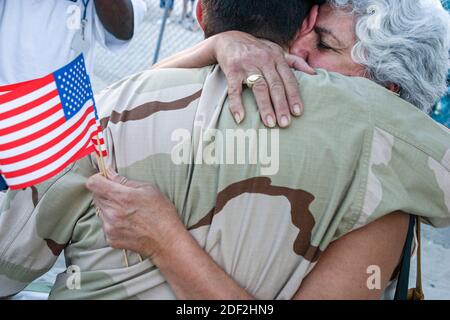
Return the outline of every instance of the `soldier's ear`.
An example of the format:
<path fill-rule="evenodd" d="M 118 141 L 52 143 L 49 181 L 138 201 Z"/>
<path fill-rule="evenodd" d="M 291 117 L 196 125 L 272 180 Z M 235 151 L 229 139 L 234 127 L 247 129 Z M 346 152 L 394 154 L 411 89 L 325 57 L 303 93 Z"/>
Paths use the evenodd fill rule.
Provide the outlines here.
<path fill-rule="evenodd" d="M 314 5 L 311 10 L 310 12 L 303 22 L 301 28 L 300 28 L 298 36 L 303 37 L 310 33 L 313 30 L 316 23 L 319 11 L 319 7 L 318 5 Z"/>
<path fill-rule="evenodd" d="M 204 10 L 203 6 L 203 2 L 204 1 L 201 0 L 197 1 L 196 11 L 196 15 L 198 22 L 201 27 L 204 32 L 205 30 L 205 25 L 203 17 Z"/>

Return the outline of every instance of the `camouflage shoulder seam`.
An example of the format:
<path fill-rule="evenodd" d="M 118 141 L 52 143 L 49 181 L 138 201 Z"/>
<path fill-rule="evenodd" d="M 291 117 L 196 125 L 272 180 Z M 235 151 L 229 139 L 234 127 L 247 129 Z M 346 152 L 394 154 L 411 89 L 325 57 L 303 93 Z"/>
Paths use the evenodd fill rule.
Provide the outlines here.
<path fill-rule="evenodd" d="M 46 194 L 52 187 L 64 177 L 72 170 L 77 162 L 74 162 L 65 168 L 61 173 L 56 176 L 55 175 L 56 179 L 53 180 L 45 189 L 41 191 L 43 193 L 41 194 Z M 35 207 L 35 211 L 38 206 L 40 202 L 40 200 L 38 196 L 37 199 L 35 203 L 34 202 Z"/>
<path fill-rule="evenodd" d="M 374 126 L 387 132 L 396 138 L 412 147 L 413 148 L 421 152 L 440 163 L 441 163 L 442 159 L 442 155 L 439 154 L 434 150 L 428 147 L 424 144 L 420 144 L 415 141 L 403 133 L 388 124 L 380 122 L 381 121 L 376 121 Z M 444 166 L 446 170 L 450 172 L 450 167 Z M 448 147 L 450 148 L 450 141 L 449 139 L 449 143 Z M 450 133 L 448 138 L 450 139 Z"/>
<path fill-rule="evenodd" d="M 369 115 L 370 121 L 370 128 L 365 132 L 364 136 L 364 140 L 361 152 L 360 161 L 363 167 L 363 173 L 360 178 L 359 186 L 357 187 L 358 191 L 351 206 L 349 208 L 351 212 L 350 218 L 345 222 L 345 226 L 343 229 L 345 234 L 355 229 L 355 227 L 363 214 L 364 201 L 368 186 L 370 161 L 372 148 L 373 148 L 375 130 L 375 126 L 371 120 L 373 119 L 370 113 Z"/>

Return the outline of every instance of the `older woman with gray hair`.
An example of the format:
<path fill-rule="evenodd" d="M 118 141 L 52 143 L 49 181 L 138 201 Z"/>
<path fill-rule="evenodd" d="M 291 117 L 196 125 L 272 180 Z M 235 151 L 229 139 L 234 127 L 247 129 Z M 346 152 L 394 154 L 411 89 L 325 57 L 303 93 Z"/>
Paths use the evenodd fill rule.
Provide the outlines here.
<path fill-rule="evenodd" d="M 230 108 L 237 121 L 242 120 L 245 114 L 241 99 L 242 85 L 250 74 L 259 73 L 265 76 L 253 89 L 258 102 L 263 122 L 270 127 L 274 126 L 275 122 L 266 120 L 276 118 L 281 127 L 289 126 L 291 115 L 299 116 L 303 108 L 296 81 L 292 81 L 292 75 L 284 72 L 286 64 L 301 71 L 312 72 L 309 67 L 320 68 L 350 76 L 360 76 L 365 77 L 397 93 L 404 99 L 425 112 L 429 112 L 433 106 L 446 91 L 446 79 L 449 66 L 450 34 L 450 15 L 437 0 L 328 0 L 315 2 L 324 4 L 312 10 L 309 19 L 317 19 L 315 28 L 308 35 L 302 35 L 301 41 L 296 40 L 290 48 L 284 48 L 265 40 L 261 40 L 244 33 L 233 31 L 227 32 L 214 36 L 176 56 L 160 63 L 156 67 L 198 67 L 218 62 L 227 77 L 229 88 Z M 301 106 L 300 111 L 294 106 Z"/>
<path fill-rule="evenodd" d="M 424 0 L 415 1 L 409 0 L 331 0 L 328 2 L 338 10 L 348 11 L 356 17 L 355 32 L 358 39 L 352 50 L 352 57 L 355 62 L 365 66 L 368 78 L 386 87 L 393 83 L 398 85 L 400 96 L 427 113 L 433 104 L 443 95 L 446 89 L 446 79 L 449 66 L 448 54 L 450 37 L 449 26 L 449 14 L 443 10 L 438 1 Z"/>

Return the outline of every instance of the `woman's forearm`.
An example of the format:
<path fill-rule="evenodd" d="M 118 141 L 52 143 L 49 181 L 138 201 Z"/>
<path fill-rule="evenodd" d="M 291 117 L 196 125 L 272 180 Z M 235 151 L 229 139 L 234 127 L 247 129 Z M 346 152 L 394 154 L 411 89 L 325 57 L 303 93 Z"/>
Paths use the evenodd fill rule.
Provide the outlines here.
<path fill-rule="evenodd" d="M 214 53 L 214 48 L 216 37 L 212 37 L 207 39 L 192 47 L 178 53 L 159 62 L 152 66 L 152 69 L 165 68 L 198 68 L 217 63 L 217 60 Z"/>
<path fill-rule="evenodd" d="M 155 187 L 149 184 L 127 179 L 114 172 L 108 171 L 108 179 L 100 174 L 90 177 L 86 185 L 88 189 L 92 191 L 95 204 L 99 209 L 99 215 L 102 220 L 106 240 L 111 247 L 125 249 L 141 254 L 151 260 L 160 270 L 179 299 L 251 299 L 252 297 L 218 266 L 199 245 L 186 228 L 180 219 L 173 204 Z"/>
<path fill-rule="evenodd" d="M 255 299 L 247 292 L 216 264 L 213 260 L 199 245 L 186 229 L 182 232 L 177 232 L 176 240 L 165 246 L 164 251 L 154 256 L 152 260 L 167 280 L 178 299 L 186 299 L 195 300 L 199 299 L 224 300 L 240 300 Z"/>
<path fill-rule="evenodd" d="M 291 69 L 292 67 L 309 74 L 315 74 L 315 70 L 311 67 L 301 58 L 287 54 L 286 50 L 276 44 L 259 39 L 251 35 L 237 31 L 228 31 L 212 36 L 193 47 L 185 50 L 156 64 L 151 68 L 198 68 L 218 63 L 227 80 L 229 108 L 238 125 L 245 117 L 245 111 L 242 99 L 243 85 L 250 76 L 259 75 L 261 79 L 252 87 L 261 115 L 261 119 L 266 126 L 273 127 L 278 123 L 280 127 L 288 127 L 291 121 L 291 115 L 300 116 L 303 112 L 303 103 L 300 97 L 298 82 Z"/>

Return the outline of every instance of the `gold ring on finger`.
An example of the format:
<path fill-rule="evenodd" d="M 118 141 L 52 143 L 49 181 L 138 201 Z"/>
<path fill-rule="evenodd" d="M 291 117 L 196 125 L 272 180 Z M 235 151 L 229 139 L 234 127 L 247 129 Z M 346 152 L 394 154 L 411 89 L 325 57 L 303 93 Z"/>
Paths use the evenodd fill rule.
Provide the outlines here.
<path fill-rule="evenodd" d="M 246 87 L 252 88 L 259 80 L 264 79 L 264 76 L 260 74 L 253 74 L 251 75 L 245 79 L 244 83 L 248 86 Z"/>

